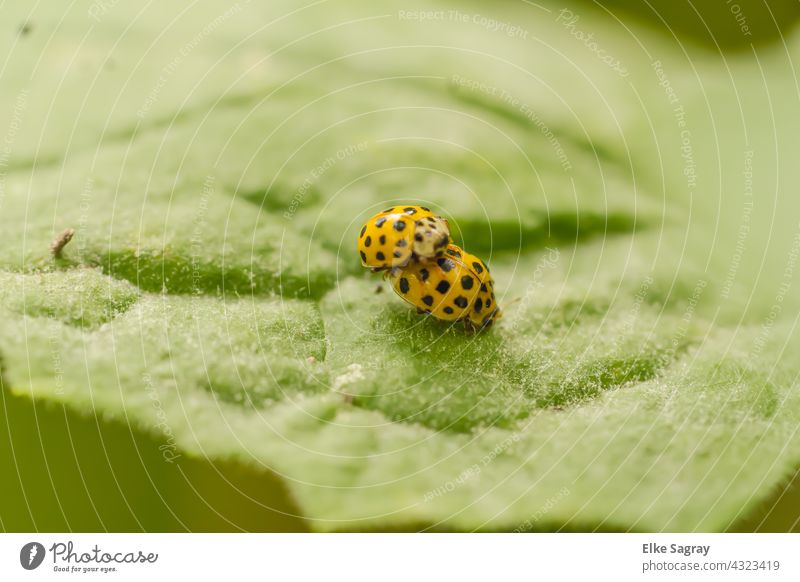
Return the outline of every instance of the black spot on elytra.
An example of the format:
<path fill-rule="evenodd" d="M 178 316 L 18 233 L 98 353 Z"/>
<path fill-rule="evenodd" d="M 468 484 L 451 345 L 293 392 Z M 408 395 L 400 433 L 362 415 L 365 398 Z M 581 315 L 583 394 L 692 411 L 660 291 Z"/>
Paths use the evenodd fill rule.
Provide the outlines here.
<path fill-rule="evenodd" d="M 454 301 L 455 305 L 462 309 L 466 308 L 468 304 L 468 300 L 464 297 L 462 296 L 458 296 Z"/>
<path fill-rule="evenodd" d="M 451 307 L 447 306 L 445 307 L 444 307 L 443 311 L 448 314 L 452 314 L 454 311 Z"/>
<path fill-rule="evenodd" d="M 362 251 L 360 251 L 360 255 L 363 263 L 365 263 L 367 262 L 367 258 L 365 253 Z"/>
<path fill-rule="evenodd" d="M 397 250 L 396 249 L 393 253 L 393 255 L 395 258 L 399 258 L 401 257 L 403 253 L 401 251 Z"/>
<path fill-rule="evenodd" d="M 386 217 L 383 217 L 379 218 L 375 221 L 375 225 L 377 228 L 381 228 L 386 221 Z"/>
<path fill-rule="evenodd" d="M 383 252 L 379 251 L 376 254 L 376 258 L 380 261 L 381 261 L 385 260 L 385 256 Z"/>
<path fill-rule="evenodd" d="M 409 290 L 409 284 L 408 280 L 404 277 L 402 277 L 399 282 L 399 287 L 402 293 L 406 294 Z"/>
<path fill-rule="evenodd" d="M 476 301 L 475 303 L 474 310 L 477 314 L 478 313 L 482 310 L 483 306 L 483 302 L 481 298 L 479 297 Z"/>
<path fill-rule="evenodd" d="M 457 257 L 461 257 L 461 253 L 454 249 L 447 249 L 447 254 Z"/>
<path fill-rule="evenodd" d="M 360 237 L 363 237 L 365 233 L 367 228 L 366 225 L 364 225 L 361 230 L 360 233 Z"/>
<path fill-rule="evenodd" d="M 428 280 L 429 276 L 429 272 L 427 269 L 423 268 L 419 270 L 420 277 L 423 282 Z"/>
<path fill-rule="evenodd" d="M 396 246 L 402 248 L 407 246 L 407 241 L 404 239 L 400 239 L 396 244 Z"/>
<path fill-rule="evenodd" d="M 423 211 L 430 212 L 430 209 L 426 207 L 420 207 Z"/>
<path fill-rule="evenodd" d="M 423 238 L 421 234 L 417 233 L 414 237 L 415 241 L 420 242 L 424 239 Z"/>
<path fill-rule="evenodd" d="M 392 207 L 383 211 L 385 213 L 390 213 L 394 211 L 395 207 Z"/>
<path fill-rule="evenodd" d="M 448 272 L 452 270 L 456 265 L 450 259 L 442 258 L 437 259 L 437 263 L 444 272 Z"/>
<path fill-rule="evenodd" d="M 472 288 L 474 284 L 474 281 L 472 277 L 468 275 L 466 275 L 462 277 L 461 281 L 461 285 L 463 289 L 468 290 Z"/>
<path fill-rule="evenodd" d="M 412 215 L 416 213 L 417 211 L 415 208 L 411 207 L 406 207 L 405 209 L 404 207 L 404 212 L 409 215 Z"/>
<path fill-rule="evenodd" d="M 398 221 L 395 221 L 393 226 L 396 231 L 401 231 L 405 229 L 406 225 L 405 221 L 400 220 L 396 220 Z"/>
<path fill-rule="evenodd" d="M 385 245 L 386 241 L 386 237 L 385 235 L 381 235 L 379 238 L 379 241 L 381 245 Z"/>
<path fill-rule="evenodd" d="M 492 303 L 492 299 L 487 299 L 486 302 L 486 307 L 489 308 L 491 307 Z"/>
<path fill-rule="evenodd" d="M 436 220 L 435 218 L 431 217 L 427 217 L 427 221 L 431 223 L 431 224 L 435 224 Z"/>
<path fill-rule="evenodd" d="M 436 287 L 436 289 L 439 293 L 444 294 L 450 289 L 450 283 L 445 280 L 441 280 Z"/>
<path fill-rule="evenodd" d="M 426 295 L 422 297 L 423 304 L 424 303 L 428 306 L 432 306 L 433 302 L 433 297 L 430 295 Z"/>
<path fill-rule="evenodd" d="M 365 247 L 370 247 L 372 242 L 372 240 L 370 236 L 367 236 L 364 242 Z"/>
<path fill-rule="evenodd" d="M 482 283 L 480 288 L 482 292 L 487 292 L 487 286 L 483 283 Z"/>
<path fill-rule="evenodd" d="M 475 269 L 476 273 L 481 274 L 484 270 L 482 265 L 479 262 L 475 261 L 471 263 L 474 269 Z"/>

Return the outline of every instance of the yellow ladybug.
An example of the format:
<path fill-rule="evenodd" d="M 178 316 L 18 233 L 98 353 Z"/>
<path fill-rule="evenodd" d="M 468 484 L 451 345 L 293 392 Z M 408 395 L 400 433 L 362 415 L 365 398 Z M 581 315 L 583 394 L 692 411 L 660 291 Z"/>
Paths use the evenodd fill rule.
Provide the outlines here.
<path fill-rule="evenodd" d="M 503 315 L 496 303 L 493 280 L 486 265 L 477 257 L 466 252 L 454 244 L 449 244 L 444 255 L 432 260 L 414 260 L 402 269 L 392 269 L 388 276 L 396 293 L 409 303 L 417 307 L 419 312 L 429 314 L 444 321 L 463 321 L 468 329 L 489 327 Z"/>
<path fill-rule="evenodd" d="M 450 239 L 449 227 L 446 220 L 434 214 L 430 209 L 420 206 L 396 206 L 377 214 L 369 219 L 362 228 L 358 240 L 358 248 L 363 266 L 368 267 L 375 271 L 403 267 L 414 257 L 422 259 L 430 259 L 442 254 Z"/>

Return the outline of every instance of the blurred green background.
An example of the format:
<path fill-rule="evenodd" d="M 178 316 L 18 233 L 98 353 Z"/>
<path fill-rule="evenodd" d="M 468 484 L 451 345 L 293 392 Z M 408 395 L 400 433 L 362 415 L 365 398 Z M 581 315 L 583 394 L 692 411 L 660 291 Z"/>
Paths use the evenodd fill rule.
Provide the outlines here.
<path fill-rule="evenodd" d="M 207 532 L 301 532 L 309 530 L 283 485 L 273 475 L 234 463 L 216 463 L 182 456 L 173 464 L 165 463 L 159 450 L 159 441 L 116 422 L 104 422 L 92 416 L 80 416 L 62 407 L 11 396 L 4 391 L 0 419 L 0 464 L 6 472 L 0 483 L 0 528 L 10 532 L 110 531 Z M 760 504 L 759 508 L 733 526 L 732 532 L 776 532 L 797 531 L 797 516 L 800 509 L 800 475 L 796 475 Z"/>
<path fill-rule="evenodd" d="M 0 424 L 0 530 L 18 531 L 307 531 L 299 509 L 276 477 L 236 463 L 215 463 L 183 456 L 174 463 L 165 463 L 154 439 L 120 423 L 77 413 L 57 404 L 40 402 L 14 395 L 2 389 Z M 702 2 L 655 0 L 644 4 L 616 0 L 570 4 L 583 13 L 594 10 L 625 22 L 644 24 L 679 53 L 687 42 L 693 50 L 725 55 L 764 50 L 785 42 L 784 34 L 795 28 L 800 14 L 800 3 L 789 0 L 772 1 Z M 784 531 L 797 528 L 796 517 L 800 512 L 800 479 L 796 475 L 760 504 L 758 508 L 731 529 L 735 531 Z M 15 11 L 14 18 L 0 18 L 0 26 L 21 38 L 50 35 L 53 25 L 21 19 Z M 148 50 L 151 39 L 144 35 L 140 40 L 143 53 Z M 738 13 L 746 15 L 748 34 L 744 35 Z M 50 9 L 56 12 L 66 9 L 54 3 Z M 739 79 L 742 84 L 761 80 Z M 457 1 L 447 5 L 458 9 Z"/>

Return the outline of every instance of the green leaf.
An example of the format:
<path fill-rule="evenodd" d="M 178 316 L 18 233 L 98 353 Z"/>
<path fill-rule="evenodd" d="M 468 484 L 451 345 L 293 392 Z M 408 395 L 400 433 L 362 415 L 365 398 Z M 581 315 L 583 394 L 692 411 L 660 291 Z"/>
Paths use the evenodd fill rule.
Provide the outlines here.
<path fill-rule="evenodd" d="M 0 133 L 8 127 L 9 153 L 0 159 L 0 373 L 4 390 L 145 430 L 166 454 L 225 461 L 278 476 L 311 526 L 318 530 L 440 529 L 445 530 L 724 530 L 740 519 L 795 469 L 800 409 L 795 361 L 798 301 L 791 285 L 797 262 L 797 205 L 781 188 L 797 183 L 799 169 L 782 158 L 797 149 L 796 90 L 785 57 L 773 48 L 723 61 L 697 47 L 679 49 L 653 31 L 581 7 L 579 26 L 625 63 L 627 76 L 607 65 L 558 20 L 558 7 L 515 4 L 458 6 L 458 10 L 520 25 L 526 35 L 506 35 L 472 20 L 444 17 L 426 23 L 407 15 L 405 4 L 284 5 L 218 4 L 142 12 L 121 3 L 94 15 L 59 7 L 35 13 L 31 39 L 4 29 L 0 43 L 12 56 L 4 81 Z M 505 316 L 492 331 L 476 334 L 416 314 L 377 276 L 360 268 L 354 237 L 366 217 L 400 200 L 426 204 L 448 216 L 456 242 L 487 260 Z M 75 238 L 54 258 L 49 243 L 67 227 Z M 764 86 L 731 83 L 764 72 Z M 769 108 L 788 123 L 766 123 L 762 112 Z M 40 61 L 16 56 L 22 41 Z"/>

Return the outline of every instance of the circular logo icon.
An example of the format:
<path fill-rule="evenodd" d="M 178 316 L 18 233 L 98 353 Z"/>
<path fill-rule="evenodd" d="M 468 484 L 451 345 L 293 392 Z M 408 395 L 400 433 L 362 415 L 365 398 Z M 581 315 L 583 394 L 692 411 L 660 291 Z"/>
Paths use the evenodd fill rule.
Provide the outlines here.
<path fill-rule="evenodd" d="M 23 546 L 20 552 L 20 562 L 23 568 L 27 570 L 33 570 L 40 566 L 44 559 L 46 554 L 44 546 L 37 542 L 30 542 Z"/>

